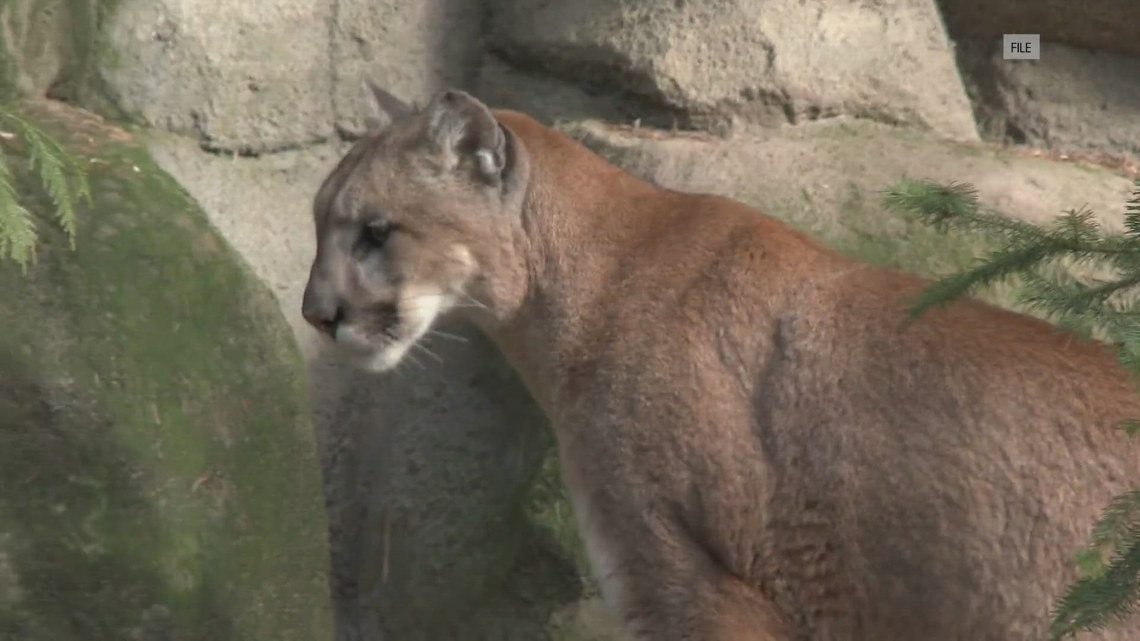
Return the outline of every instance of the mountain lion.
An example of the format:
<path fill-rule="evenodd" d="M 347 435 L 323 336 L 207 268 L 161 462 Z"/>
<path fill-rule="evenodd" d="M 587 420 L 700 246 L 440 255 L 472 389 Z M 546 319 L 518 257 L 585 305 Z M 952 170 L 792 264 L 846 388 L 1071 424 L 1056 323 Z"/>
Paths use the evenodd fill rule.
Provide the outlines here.
<path fill-rule="evenodd" d="M 842 256 L 787 225 L 730 198 L 665 190 L 611 165 L 570 138 L 518 112 L 492 111 L 464 91 L 442 91 L 420 110 L 369 84 L 370 128 L 326 179 L 314 200 L 317 249 L 303 303 L 303 315 L 365 370 L 391 371 L 443 314 L 461 314 L 482 328 L 512 363 L 554 425 L 565 484 L 603 597 L 637 641 L 1005 641 L 1042 639 L 1054 600 L 1075 576 L 1074 559 L 1101 510 L 1115 494 L 1140 483 L 1140 449 L 1113 425 L 1140 412 L 1136 391 L 1108 348 L 1070 336 L 1044 322 L 972 300 L 953 302 L 906 324 L 905 307 L 926 281 Z M 1136 625 L 1089 639 L 1140 639 Z"/>

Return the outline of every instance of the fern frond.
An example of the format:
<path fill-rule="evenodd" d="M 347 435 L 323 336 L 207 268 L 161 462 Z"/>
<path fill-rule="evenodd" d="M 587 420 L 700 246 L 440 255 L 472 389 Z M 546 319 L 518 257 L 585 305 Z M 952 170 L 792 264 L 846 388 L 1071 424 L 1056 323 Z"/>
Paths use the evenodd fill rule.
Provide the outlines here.
<path fill-rule="evenodd" d="M 22 205 L 16 192 L 14 179 L 6 157 L 0 153 L 0 259 L 10 259 L 26 270 L 28 264 L 35 260 L 37 239 L 34 221 L 30 212 Z"/>
<path fill-rule="evenodd" d="M 15 125 L 28 147 L 30 168 L 35 171 L 56 208 L 56 212 L 59 224 L 66 233 L 73 250 L 75 245 L 77 218 L 76 213 L 76 205 L 79 198 L 90 198 L 90 191 L 85 172 L 82 168 L 61 145 L 38 128 L 17 115 L 10 112 L 3 115 L 7 120 Z"/>

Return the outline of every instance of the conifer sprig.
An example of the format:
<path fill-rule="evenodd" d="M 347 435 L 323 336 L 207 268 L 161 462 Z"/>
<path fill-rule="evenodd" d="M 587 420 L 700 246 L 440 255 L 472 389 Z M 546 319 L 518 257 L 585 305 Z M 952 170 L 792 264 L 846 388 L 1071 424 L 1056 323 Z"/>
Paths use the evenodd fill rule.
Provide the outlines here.
<path fill-rule="evenodd" d="M 1134 231 L 1123 234 L 1108 231 L 1101 226 L 1092 212 L 1086 209 L 1068 210 L 1047 226 L 1019 220 L 979 205 L 976 192 L 971 186 L 958 183 L 943 185 L 929 181 L 905 179 L 885 193 L 884 204 L 890 210 L 913 215 L 944 233 L 952 230 L 981 232 L 997 240 L 997 248 L 984 255 L 973 268 L 938 279 L 912 303 L 911 313 L 916 315 L 929 308 L 1008 280 L 1021 278 L 1026 291 L 1024 301 L 1039 311 L 1061 318 L 1073 315 L 1071 307 L 1104 306 L 1118 293 L 1135 285 L 1132 276 L 1140 277 L 1140 186 L 1130 202 L 1131 220 L 1127 222 Z M 1107 266 L 1128 274 L 1118 281 L 1093 283 L 1065 277 L 1070 270 L 1059 264 L 1063 259 L 1069 267 Z M 1083 290 L 1078 298 L 1057 298 L 1063 287 Z"/>
<path fill-rule="evenodd" d="M 996 248 L 982 256 L 972 268 L 938 279 L 911 304 L 911 315 L 917 315 L 929 308 L 1003 281 L 1017 280 L 1018 303 L 1082 334 L 1101 333 L 1116 349 L 1121 364 L 1140 377 L 1140 311 L 1136 304 L 1140 283 L 1140 178 L 1126 203 L 1123 231 L 1106 230 L 1088 209 L 1069 210 L 1044 226 L 1017 220 L 979 205 L 976 192 L 971 186 L 904 179 L 884 195 L 885 207 L 912 215 L 944 232 L 955 230 L 982 232 L 996 240 Z M 1077 555 L 1082 575 L 1055 604 L 1049 635 L 1055 640 L 1114 625 L 1140 611 L 1140 487 L 1115 498 L 1096 521 L 1089 546 Z M 1140 417 L 1122 422 L 1120 427 L 1130 435 L 1140 431 Z"/>

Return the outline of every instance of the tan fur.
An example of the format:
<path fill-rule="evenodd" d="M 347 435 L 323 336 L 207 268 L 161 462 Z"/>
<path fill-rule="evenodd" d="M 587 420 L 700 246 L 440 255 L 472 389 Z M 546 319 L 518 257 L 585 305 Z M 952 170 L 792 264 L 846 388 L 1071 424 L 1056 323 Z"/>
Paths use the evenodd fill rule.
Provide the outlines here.
<path fill-rule="evenodd" d="M 465 313 L 499 345 L 553 421 L 566 485 L 606 599 L 638 641 L 951 641 L 1044 639 L 1050 606 L 1074 575 L 1073 558 L 1108 499 L 1140 481 L 1138 449 L 1113 424 L 1140 415 L 1136 394 L 1107 348 L 1066 335 L 1046 323 L 974 301 L 957 302 L 904 324 L 904 305 L 925 283 L 916 277 L 847 259 L 751 207 L 720 197 L 675 192 L 648 184 L 609 164 L 568 137 L 516 112 L 493 111 L 504 138 L 496 138 L 477 100 L 452 91 L 422 111 L 395 116 L 364 138 L 328 179 L 314 203 L 319 249 L 306 297 L 306 316 L 321 326 L 336 307 L 343 324 L 368 330 L 332 329 L 335 336 L 365 336 L 379 352 L 404 333 L 404 306 L 382 323 L 375 311 L 414 288 L 448 293 L 440 313 Z M 370 217 L 386 217 L 396 226 L 390 241 L 372 254 L 353 254 L 353 237 Z M 1088 638 L 1137 639 L 1136 626 Z"/>

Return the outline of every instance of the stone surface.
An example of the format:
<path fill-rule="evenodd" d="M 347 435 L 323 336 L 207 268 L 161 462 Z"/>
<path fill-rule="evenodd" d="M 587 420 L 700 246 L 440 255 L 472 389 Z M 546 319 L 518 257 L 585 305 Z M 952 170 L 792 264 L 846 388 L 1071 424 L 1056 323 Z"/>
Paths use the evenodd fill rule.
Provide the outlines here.
<path fill-rule="evenodd" d="M 273 299 L 185 194 L 128 136 L 74 110 L 58 108 L 23 114 L 89 160 L 92 202 L 79 208 L 75 251 L 51 219 L 54 207 L 28 171 L 18 138 L 2 142 L 22 200 L 36 215 L 41 242 L 38 261 L 24 273 L 11 261 L 0 267 L 0 501 L 0 640 L 54 641 L 328 640 L 333 632 L 327 585 L 326 525 L 303 361 Z"/>
<path fill-rule="evenodd" d="M 1067 0 L 938 0 L 949 32 L 955 40 L 972 38 L 995 39 L 1006 33 L 1035 33 L 1041 35 L 1043 41 L 1061 43 L 1092 50 L 1099 50 L 1140 57 L 1140 39 L 1136 36 L 1140 22 L 1140 4 L 1133 0 L 1086 0 L 1079 2 Z"/>
<path fill-rule="evenodd" d="M 83 80 L 89 69 L 96 41 L 96 24 L 98 11 L 107 3 L 103 0 L 7 0 L 0 4 L 0 98 L 15 96 L 42 96 L 62 85 L 73 85 Z"/>
<path fill-rule="evenodd" d="M 662 108 L 648 100 L 616 91 L 601 91 L 596 88 L 563 80 L 558 77 L 535 70 L 516 67 L 495 54 L 489 54 L 480 70 L 476 94 L 488 104 L 498 107 L 523 111 L 544 122 L 549 123 L 595 118 L 615 122 L 628 122 L 641 121 L 667 127 L 676 124 L 683 115 L 677 111 Z"/>
<path fill-rule="evenodd" d="M 333 112 L 330 61 L 330 29 L 333 3 L 295 0 L 263 0 L 256 2 L 204 2 L 193 0 L 119 0 L 103 28 L 99 72 L 107 95 L 120 111 L 148 125 L 197 137 L 205 147 L 226 151 L 260 152 L 284 149 L 326 139 L 332 134 Z"/>
<path fill-rule="evenodd" d="M 1086 205 L 1107 221 L 1120 220 L 1132 185 L 1129 179 L 1116 172 L 1095 166 L 1051 161 L 986 144 L 939 141 L 929 135 L 848 117 L 777 131 L 751 129 L 728 141 L 705 136 L 668 136 L 591 122 L 568 124 L 565 128 L 601 155 L 639 175 L 674 189 L 725 194 L 757 205 L 777 217 L 796 223 L 833 245 L 854 248 L 878 236 L 882 242 L 898 242 L 888 261 L 918 272 L 942 271 L 946 264 L 929 264 L 921 257 L 930 247 L 908 247 L 904 227 L 879 205 L 879 194 L 903 176 L 970 183 L 976 187 L 983 204 L 1025 220 L 1046 221 L 1070 208 Z"/>
<path fill-rule="evenodd" d="M 921 125 L 951 139 L 973 140 L 977 138 L 968 102 L 958 78 L 953 56 L 933 0 L 885 0 L 873 3 L 776 0 L 688 1 L 585 0 L 578 2 L 553 2 L 549 0 L 491 0 L 492 47 L 513 64 L 640 96 L 689 120 L 690 126 L 718 128 L 735 119 L 773 124 L 850 114 L 883 121 Z"/>
<path fill-rule="evenodd" d="M 198 137 L 205 146 L 218 150 L 258 153 L 292 148 L 330 139 L 336 126 L 351 133 L 359 130 L 361 118 L 359 99 L 361 78 L 369 77 L 412 100 L 424 100 L 443 86 L 470 87 L 481 61 L 484 11 L 481 0 L 383 0 L 348 0 L 311 2 L 280 0 L 256 3 L 120 0 L 104 30 L 100 73 L 112 102 L 125 113 L 155 127 Z"/>
<path fill-rule="evenodd" d="M 959 59 L 980 127 L 987 138 L 1068 150 L 1102 151 L 1140 155 L 1140 56 L 1129 57 L 1103 51 L 1095 52 L 1055 43 L 1044 43 L 1042 59 L 1033 61 L 1002 60 L 999 41 L 969 40 L 959 43 Z"/>
<path fill-rule="evenodd" d="M 360 79 L 366 77 L 407 100 L 424 102 L 436 91 L 450 86 L 470 90 L 482 60 L 484 17 L 483 0 L 337 0 L 334 5 L 332 40 L 335 108 L 338 126 L 351 132 L 360 131 L 361 123 Z"/>

